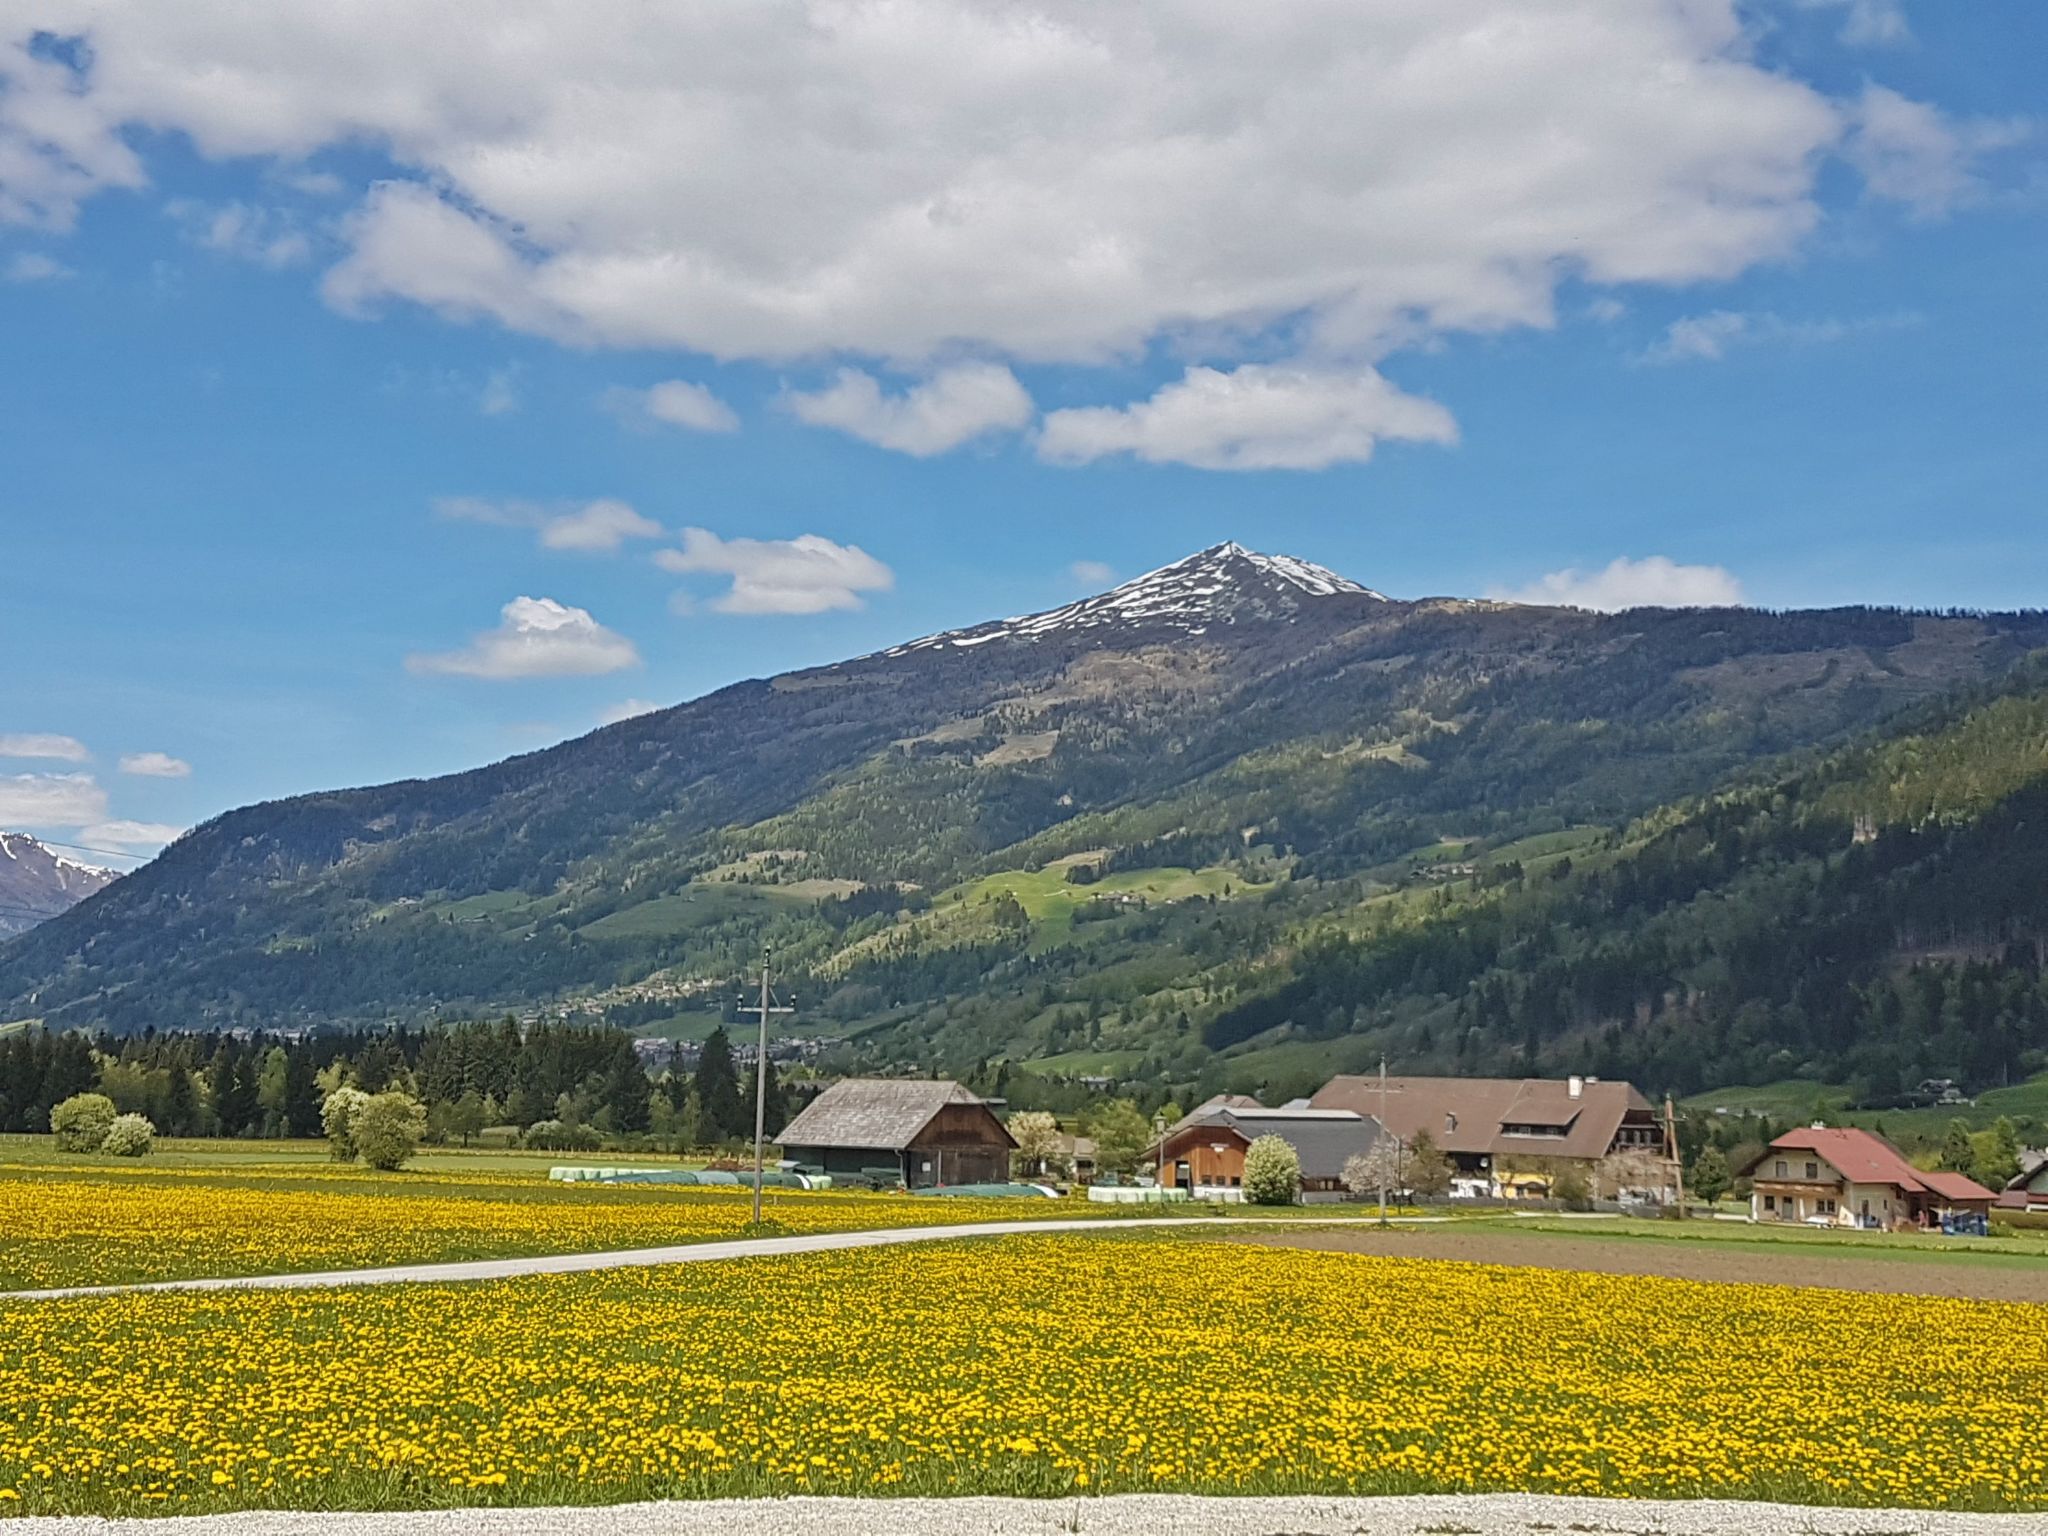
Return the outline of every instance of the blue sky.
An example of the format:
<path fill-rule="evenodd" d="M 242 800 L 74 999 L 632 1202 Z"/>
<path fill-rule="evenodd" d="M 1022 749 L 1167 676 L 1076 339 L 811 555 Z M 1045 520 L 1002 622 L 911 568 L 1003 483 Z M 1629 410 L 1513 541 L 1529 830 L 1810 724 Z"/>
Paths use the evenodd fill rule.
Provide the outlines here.
<path fill-rule="evenodd" d="M 484 42 L 413 7 L 160 10 L 52 0 L 0 25 L 0 643 L 0 825 L 135 854 L 231 805 L 324 787 L 451 771 L 581 733 L 612 713 L 1070 598 L 1226 538 L 1319 561 L 1395 596 L 2012 607 L 2048 602 L 2045 399 L 2048 14 L 2032 4 L 1559 7 L 1538 27 L 1516 8 L 1244 9 L 1102 12 L 1051 2 L 1028 32 L 948 0 L 856 13 L 826 2 L 690 12 L 618 38 L 543 0 Z"/>

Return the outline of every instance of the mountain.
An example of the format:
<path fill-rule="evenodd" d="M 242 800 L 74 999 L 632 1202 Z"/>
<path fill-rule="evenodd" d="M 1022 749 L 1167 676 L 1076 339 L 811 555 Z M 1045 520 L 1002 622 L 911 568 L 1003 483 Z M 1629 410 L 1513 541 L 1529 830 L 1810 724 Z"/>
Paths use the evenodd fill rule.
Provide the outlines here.
<path fill-rule="evenodd" d="M 1113 590 L 1053 610 L 926 637 L 884 652 L 889 658 L 937 647 L 971 648 L 999 640 L 1036 640 L 1086 636 L 1094 630 L 1129 638 L 1139 634 L 1201 636 L 1217 625 L 1296 620 L 1319 599 L 1345 595 L 1385 603 L 1384 596 L 1318 565 L 1291 557 L 1260 554 L 1228 541 L 1140 577 Z"/>
<path fill-rule="evenodd" d="M 21 932 L 64 911 L 117 879 L 113 872 L 84 865 L 58 854 L 27 834 L 0 832 L 0 938 Z"/>
<path fill-rule="evenodd" d="M 1424 905 L 1383 899 L 1378 921 L 1325 931 L 1275 963 L 1205 1023 L 1204 1044 L 1255 1076 L 1334 1053 L 1359 1070 L 1379 1051 L 1456 1066 L 1477 1052 L 1495 1063 L 1550 1063 L 1677 1088 L 1810 1077 L 1848 1083 L 1856 1101 L 1894 1103 L 1929 1078 L 1996 1087 L 2048 1069 L 2048 658 L 2037 659 L 1991 689 L 1971 689 L 1793 772 L 1766 774 L 1610 833 L 1475 853 Z"/>
<path fill-rule="evenodd" d="M 1781 757 L 1836 747 L 1911 707 L 2004 678 L 2048 637 L 2048 616 L 1890 611 L 1641 610 L 1617 615 L 1456 599 L 1394 600 L 1307 562 L 1220 545 L 1086 601 L 721 691 L 458 776 L 298 796 L 217 817 L 76 909 L 0 947 L 0 1018 L 117 1028 L 426 1018 L 542 1005 L 660 1029 L 695 1029 L 768 943 L 800 979 L 809 1027 L 849 1038 L 864 1060 L 1068 1059 L 1112 1040 L 1133 1061 L 1166 1040 L 1177 1072 L 1248 1046 L 1205 1042 L 1210 1028 L 1321 928 L 1376 922 L 1378 896 L 1527 840 L 1597 838 Z"/>

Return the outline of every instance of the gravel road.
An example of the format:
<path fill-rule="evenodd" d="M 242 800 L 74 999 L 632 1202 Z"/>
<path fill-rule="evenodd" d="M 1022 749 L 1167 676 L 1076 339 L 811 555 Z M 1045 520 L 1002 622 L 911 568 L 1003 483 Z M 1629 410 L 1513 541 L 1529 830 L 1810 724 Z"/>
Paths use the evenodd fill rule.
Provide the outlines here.
<path fill-rule="evenodd" d="M 668 1265 L 940 1240 L 961 1237 L 1199 1226 L 1221 1230 L 1226 1223 L 1215 1216 L 1020 1220 L 705 1242 L 654 1248 L 245 1277 L 220 1277 L 0 1293 L 0 1301 L 26 1301 L 147 1291 L 302 1288 L 418 1282 L 435 1283 L 497 1279 L 528 1275 L 579 1272 L 620 1267 Z"/>
<path fill-rule="evenodd" d="M 1431 1496 L 1366 1499 L 1196 1497 L 1175 1495 L 1127 1495 L 1080 1500 L 1038 1501 L 990 1498 L 875 1500 L 809 1498 L 658 1503 L 590 1508 L 439 1511 L 397 1514 L 285 1514 L 261 1512 L 225 1516 L 134 1519 L 32 1518 L 4 1522 L 7 1536 L 442 1536 L 984 1536 L 1154 1536 L 1618 1536 L 1966 1536 L 2039 1536 L 2048 1530 L 2048 1516 L 1947 1514 L 1890 1510 L 1842 1510 L 1736 1502 L 1624 1501 L 1526 1495 Z"/>

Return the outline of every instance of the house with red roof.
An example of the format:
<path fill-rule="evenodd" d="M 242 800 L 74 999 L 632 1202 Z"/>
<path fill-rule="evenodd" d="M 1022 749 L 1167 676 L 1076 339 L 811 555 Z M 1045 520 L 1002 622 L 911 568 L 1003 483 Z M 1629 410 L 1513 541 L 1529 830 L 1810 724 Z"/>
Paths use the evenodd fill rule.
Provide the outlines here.
<path fill-rule="evenodd" d="M 1752 1180 L 1751 1213 L 1752 1220 L 1805 1223 L 1823 1221 L 1831 1225 L 1882 1229 L 1938 1225 L 1946 1214 L 1988 1215 L 1995 1193 L 1958 1172 L 1919 1170 L 1888 1140 L 1863 1128 L 1814 1126 L 1785 1133 L 1738 1172 Z"/>

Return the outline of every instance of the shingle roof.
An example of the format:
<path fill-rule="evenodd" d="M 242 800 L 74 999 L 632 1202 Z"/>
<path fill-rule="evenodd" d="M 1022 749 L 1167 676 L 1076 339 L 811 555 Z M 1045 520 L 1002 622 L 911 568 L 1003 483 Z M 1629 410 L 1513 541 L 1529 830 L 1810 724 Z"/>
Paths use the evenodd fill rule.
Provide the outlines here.
<path fill-rule="evenodd" d="M 1741 1171 L 1749 1175 L 1774 1153 L 1805 1151 L 1814 1153 L 1851 1182 L 1890 1184 L 1909 1192 L 1930 1193 L 1950 1201 L 1989 1201 L 1995 1194 L 1961 1173 L 1918 1170 L 1886 1139 L 1862 1128 L 1814 1126 L 1796 1129 L 1779 1137 Z"/>
<path fill-rule="evenodd" d="M 1384 1113 L 1377 1076 L 1337 1076 L 1310 1099 L 1316 1107 L 1345 1108 L 1384 1119 L 1387 1129 L 1407 1143 L 1425 1131 L 1440 1151 L 1463 1154 L 1514 1154 L 1596 1160 L 1607 1153 L 1627 1113 L 1651 1110 L 1648 1101 L 1629 1082 L 1582 1079 L 1579 1096 L 1574 1097 L 1568 1080 L 1429 1077 L 1388 1077 Z M 1556 1129 L 1560 1134 L 1511 1137 L 1504 1127 L 1524 1124 Z"/>
<path fill-rule="evenodd" d="M 982 1100 L 955 1081 L 908 1079 L 847 1079 L 833 1085 L 804 1109 L 776 1138 L 782 1146 L 837 1147 L 899 1151 L 907 1147 L 946 1104 L 982 1104 Z"/>
<path fill-rule="evenodd" d="M 1305 1179 L 1340 1179 L 1346 1160 L 1369 1150 L 1381 1133 L 1377 1120 L 1345 1110 L 1315 1109 L 1267 1109 L 1254 1103 L 1249 1108 L 1233 1104 L 1206 1104 L 1178 1122 L 1167 1134 L 1168 1138 L 1186 1128 L 1214 1126 L 1233 1130 L 1248 1142 L 1269 1134 L 1278 1135 L 1296 1149 Z"/>

